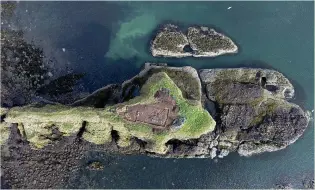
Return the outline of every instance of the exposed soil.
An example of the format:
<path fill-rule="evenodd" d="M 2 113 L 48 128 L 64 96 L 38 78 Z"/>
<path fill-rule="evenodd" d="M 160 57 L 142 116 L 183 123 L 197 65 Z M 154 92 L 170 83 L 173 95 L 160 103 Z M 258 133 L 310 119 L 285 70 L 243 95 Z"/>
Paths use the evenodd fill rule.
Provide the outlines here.
<path fill-rule="evenodd" d="M 170 95 L 168 90 L 166 89 L 161 89 L 155 93 L 154 97 L 156 101 L 156 103 L 148 104 L 141 104 L 130 106 L 126 106 L 126 111 L 118 114 L 122 115 L 125 119 L 126 119 L 133 122 L 138 122 L 148 124 L 154 128 L 159 128 L 163 129 L 166 128 L 171 125 L 178 115 L 178 111 L 179 111 L 178 107 L 176 106 L 176 102 L 174 98 Z"/>

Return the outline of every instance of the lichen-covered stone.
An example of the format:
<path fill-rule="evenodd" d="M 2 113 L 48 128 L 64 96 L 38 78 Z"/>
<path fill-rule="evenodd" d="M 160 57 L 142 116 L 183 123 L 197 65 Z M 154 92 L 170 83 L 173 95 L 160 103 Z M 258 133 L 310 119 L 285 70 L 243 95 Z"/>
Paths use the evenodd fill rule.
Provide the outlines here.
<path fill-rule="evenodd" d="M 262 143 L 248 142 L 244 142 L 246 143 L 241 144 L 238 149 L 238 153 L 242 156 L 251 156 L 255 154 L 258 154 L 264 152 L 271 152 L 279 150 L 285 148 L 285 146 L 280 146 L 280 147 L 275 144 L 271 143 L 266 144 Z"/>
<path fill-rule="evenodd" d="M 222 158 L 228 155 L 229 154 L 229 150 L 225 149 L 221 149 L 219 154 L 218 157 L 221 158 Z"/>
<path fill-rule="evenodd" d="M 195 57 L 213 57 L 229 53 L 236 53 L 238 52 L 238 48 L 232 40 L 226 36 L 222 34 L 217 32 L 213 29 L 206 27 L 200 26 L 202 27 L 189 27 L 188 29 L 188 33 L 187 35 L 190 46 L 194 52 L 193 55 Z"/>
<path fill-rule="evenodd" d="M 6 114 L 7 113 L 9 109 L 8 108 L 0 107 L 0 114 L 1 116 Z"/>
<path fill-rule="evenodd" d="M 186 52 L 184 51 L 184 47 L 188 45 L 188 40 L 186 36 L 183 32 L 179 30 L 177 26 L 170 24 L 166 24 L 159 32 L 155 38 L 151 43 L 151 52 L 153 56 L 175 57 L 182 57 L 191 56 L 191 52 Z"/>
<path fill-rule="evenodd" d="M 203 84 L 207 84 L 207 95 L 210 100 L 216 101 L 216 90 L 220 90 L 220 86 L 221 86 L 228 82 L 237 83 L 235 82 L 242 83 L 247 83 L 251 85 L 256 84 L 267 90 L 266 91 L 274 97 L 290 99 L 294 96 L 294 90 L 293 86 L 289 80 L 281 73 L 273 70 L 266 69 L 244 68 L 231 68 L 229 69 L 206 69 L 200 70 L 200 78 Z M 213 83 L 215 85 L 209 85 Z"/>
<path fill-rule="evenodd" d="M 152 42 L 150 47 L 152 55 L 154 56 L 175 57 L 179 58 L 188 56 L 201 57 L 213 57 L 229 53 L 238 53 L 238 48 L 232 40 L 226 36 L 222 34 L 217 32 L 213 29 L 210 29 L 207 27 L 202 26 L 198 27 L 189 27 L 188 30 L 187 35 L 178 29 L 178 27 L 172 24 L 167 24 L 159 31 L 157 35 Z"/>
<path fill-rule="evenodd" d="M 9 124 L 5 122 L 1 122 L 0 125 L 0 136 L 1 134 L 0 139 L 0 145 L 3 145 L 8 140 L 10 132 L 9 129 Z"/>
<path fill-rule="evenodd" d="M 256 115 L 255 110 L 252 106 L 244 104 L 245 105 L 234 105 L 228 104 L 223 106 L 221 117 L 222 125 L 226 128 L 233 128 L 246 129 L 249 127 L 253 120 Z"/>
<path fill-rule="evenodd" d="M 219 129 L 219 142 L 218 146 L 219 150 L 238 151 L 239 154 L 249 156 L 255 154 L 274 151 L 282 149 L 296 141 L 303 133 L 308 125 L 309 119 L 309 115 L 305 112 L 297 105 L 287 102 L 285 99 L 294 97 L 294 90 L 292 84 L 281 73 L 271 70 L 257 69 L 241 68 L 239 69 L 206 69 L 200 71 L 200 78 L 205 88 L 207 97 L 212 101 L 217 102 L 217 113 L 220 117 L 220 124 L 217 128 Z"/>

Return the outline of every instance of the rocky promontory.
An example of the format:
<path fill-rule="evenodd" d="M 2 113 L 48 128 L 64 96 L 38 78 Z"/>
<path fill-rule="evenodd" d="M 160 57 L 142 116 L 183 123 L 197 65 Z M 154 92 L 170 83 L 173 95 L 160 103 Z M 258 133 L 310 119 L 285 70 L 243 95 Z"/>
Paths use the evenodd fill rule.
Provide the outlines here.
<path fill-rule="evenodd" d="M 218 135 L 219 147 L 220 151 L 237 151 L 240 155 L 247 156 L 264 152 L 270 152 L 282 149 L 294 142 L 302 135 L 309 122 L 309 115 L 301 109 L 298 105 L 288 102 L 294 95 L 294 89 L 289 80 L 280 73 L 276 71 L 264 69 L 258 69 L 241 68 L 237 69 L 208 69 L 200 71 L 200 78 L 205 88 L 205 92 L 208 100 L 216 105 L 217 112 L 215 117 L 220 127 L 216 129 L 220 130 Z"/>
<path fill-rule="evenodd" d="M 197 71 L 191 67 L 169 67 L 165 64 L 153 64 L 147 63 L 142 71 L 137 75 L 121 84 L 113 84 L 100 89 L 85 98 L 68 105 L 39 103 L 21 107 L 15 107 L 8 109 L 1 109 L 1 155 L 3 163 L 4 178 L 10 181 L 12 187 L 26 188 L 35 187 L 30 183 L 21 182 L 22 176 L 28 179 L 37 179 L 37 187 L 51 187 L 56 185 L 44 182 L 45 178 L 38 176 L 46 172 L 45 165 L 41 160 L 60 163 L 60 168 L 75 168 L 76 164 L 87 151 L 100 151 L 112 153 L 131 154 L 144 154 L 157 157 L 189 157 L 210 158 L 227 156 L 231 152 L 237 152 L 243 156 L 275 151 L 282 149 L 296 141 L 303 133 L 309 122 L 309 114 L 297 105 L 289 102 L 294 95 L 294 87 L 283 74 L 273 70 L 245 68 L 231 69 L 208 69 Z M 50 171 L 48 175 L 52 177 L 55 184 L 67 176 L 56 176 Z M 30 161 L 40 160 L 33 165 L 26 164 Z M 63 163 L 70 166 L 62 166 Z M 18 171 L 15 166 L 19 165 Z"/>
<path fill-rule="evenodd" d="M 232 40 L 228 37 L 222 34 L 215 31 L 214 29 L 202 26 L 188 28 L 187 34 L 179 30 L 177 26 L 171 24 L 167 24 L 161 29 L 151 43 L 150 49 L 153 56 L 173 57 L 177 57 L 177 58 L 190 56 L 197 57 L 214 57 L 225 54 L 234 53 L 238 53 L 238 48 Z"/>

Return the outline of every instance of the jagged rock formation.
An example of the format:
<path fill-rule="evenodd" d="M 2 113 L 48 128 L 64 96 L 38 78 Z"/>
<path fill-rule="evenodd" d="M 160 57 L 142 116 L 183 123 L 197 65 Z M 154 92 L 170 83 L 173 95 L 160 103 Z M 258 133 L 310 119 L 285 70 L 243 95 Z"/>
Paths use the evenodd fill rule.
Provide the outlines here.
<path fill-rule="evenodd" d="M 24 188 L 39 187 L 43 188 L 52 187 L 62 187 L 62 180 L 66 180 L 69 176 L 68 171 L 75 169 L 75 165 L 85 152 L 91 150 L 125 154 L 144 154 L 160 157 L 198 157 L 221 158 L 228 155 L 232 151 L 236 151 L 241 155 L 245 156 L 282 149 L 297 140 L 303 133 L 309 122 L 309 115 L 298 106 L 287 101 L 294 96 L 294 89 L 291 83 L 279 72 L 270 70 L 241 68 L 237 69 L 205 69 L 198 72 L 191 67 L 169 67 L 165 64 L 153 64 L 147 63 L 142 71 L 136 76 L 120 85 L 109 85 L 93 93 L 89 96 L 70 105 L 55 104 L 51 105 L 36 104 L 25 107 L 6 109 L 1 109 L 1 135 L 4 178 L 10 181 L 10 186 Z M 55 164 L 60 168 L 64 168 L 62 176 L 57 177 L 50 174 L 55 172 L 55 168 L 47 165 Z M 50 183 L 46 182 L 40 171 L 52 179 Z M 139 106 L 146 109 L 147 114 L 138 110 Z M 28 183 L 19 180 L 23 175 Z M 209 113 L 204 110 L 202 106 L 209 109 Z M 33 165 L 26 164 L 34 161 Z M 15 165 L 19 165 L 18 171 Z"/>
<path fill-rule="evenodd" d="M 167 24 L 160 31 L 151 43 L 150 49 L 153 56 L 176 57 L 178 58 L 190 56 L 197 57 L 213 57 L 229 53 L 238 53 L 238 48 L 232 40 L 226 36 L 222 34 L 217 32 L 213 29 L 206 27 L 189 27 L 186 35 L 181 31 L 179 30 L 177 26 L 171 24 Z"/>

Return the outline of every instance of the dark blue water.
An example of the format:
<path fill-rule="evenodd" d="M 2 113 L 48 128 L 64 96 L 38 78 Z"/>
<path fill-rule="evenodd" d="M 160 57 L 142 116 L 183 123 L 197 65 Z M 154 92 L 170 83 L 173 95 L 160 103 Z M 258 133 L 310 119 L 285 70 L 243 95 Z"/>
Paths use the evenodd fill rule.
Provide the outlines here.
<path fill-rule="evenodd" d="M 43 48 L 47 57 L 54 60 L 51 66 L 54 70 L 55 77 L 66 72 L 83 72 L 87 74 L 82 83 L 86 91 L 90 92 L 107 84 L 121 82 L 138 73 L 142 65 L 146 62 L 164 62 L 177 66 L 189 65 L 198 69 L 202 68 L 237 67 L 243 66 L 254 67 L 273 68 L 285 74 L 293 83 L 296 88 L 296 97 L 294 101 L 300 104 L 306 109 L 312 110 L 314 106 L 314 2 L 309 2 L 20 2 L 16 10 L 17 15 L 13 18 L 12 27 L 24 30 L 26 40 L 31 41 Z M 240 157 L 236 154 L 231 154 L 227 157 L 216 162 L 209 159 L 162 159 L 143 156 L 102 156 L 97 153 L 91 153 L 90 158 L 97 157 L 109 165 L 101 172 L 81 170 L 73 174 L 72 187 L 86 188 L 90 187 L 99 188 L 272 188 L 276 182 L 290 182 L 296 187 L 301 187 L 301 182 L 305 177 L 314 175 L 314 127 L 309 127 L 303 136 L 296 143 L 281 151 L 259 155 L 249 158 Z M 153 58 L 149 52 L 149 42 L 160 24 L 172 22 L 183 28 L 194 24 L 211 26 L 232 38 L 240 48 L 240 52 L 236 55 L 221 56 L 216 58 L 204 58 L 200 59 L 190 58 L 179 59 L 163 58 Z"/>

